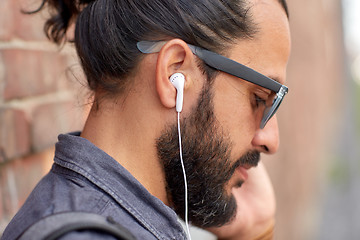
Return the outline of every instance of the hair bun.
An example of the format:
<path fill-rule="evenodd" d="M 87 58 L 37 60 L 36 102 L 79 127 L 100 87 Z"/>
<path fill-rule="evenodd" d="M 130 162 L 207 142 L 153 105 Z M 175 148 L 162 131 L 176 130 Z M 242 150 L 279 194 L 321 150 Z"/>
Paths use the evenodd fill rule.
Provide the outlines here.
<path fill-rule="evenodd" d="M 86 7 L 90 3 L 95 1 L 93 0 L 43 0 L 43 1 L 39 8 L 31 13 L 35 13 L 40 11 L 47 7 L 49 8 L 50 17 L 46 22 L 44 26 L 44 30 L 48 38 L 52 41 L 58 44 L 63 43 L 66 39 L 66 33 L 68 29 L 71 24 L 76 18 L 84 7 Z"/>

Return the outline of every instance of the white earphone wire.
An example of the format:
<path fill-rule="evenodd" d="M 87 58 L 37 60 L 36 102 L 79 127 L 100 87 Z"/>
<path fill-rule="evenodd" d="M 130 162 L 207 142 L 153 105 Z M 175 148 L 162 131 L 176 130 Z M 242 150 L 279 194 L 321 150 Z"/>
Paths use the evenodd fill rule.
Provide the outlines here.
<path fill-rule="evenodd" d="M 185 196 L 185 222 L 187 233 L 189 240 L 191 240 L 191 236 L 189 228 L 188 213 L 188 189 L 187 182 L 186 173 L 183 160 L 182 153 L 182 142 L 181 138 L 180 119 L 180 113 L 179 111 L 177 115 L 178 123 L 178 129 L 179 143 L 179 147 L 180 157 L 182 168 L 184 178 Z"/>

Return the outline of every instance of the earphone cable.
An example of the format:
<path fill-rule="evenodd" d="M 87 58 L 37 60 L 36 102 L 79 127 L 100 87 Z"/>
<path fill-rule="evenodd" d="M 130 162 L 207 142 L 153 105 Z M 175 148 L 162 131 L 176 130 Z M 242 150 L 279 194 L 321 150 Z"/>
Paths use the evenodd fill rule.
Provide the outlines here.
<path fill-rule="evenodd" d="M 178 127 L 179 145 L 179 149 L 180 157 L 182 168 L 184 179 L 185 197 L 185 222 L 187 233 L 189 240 L 191 240 L 191 237 L 189 228 L 188 213 L 188 189 L 187 182 L 186 173 L 183 160 L 182 153 L 182 143 L 181 139 L 180 120 L 180 113 L 179 111 L 177 115 L 178 121 Z"/>

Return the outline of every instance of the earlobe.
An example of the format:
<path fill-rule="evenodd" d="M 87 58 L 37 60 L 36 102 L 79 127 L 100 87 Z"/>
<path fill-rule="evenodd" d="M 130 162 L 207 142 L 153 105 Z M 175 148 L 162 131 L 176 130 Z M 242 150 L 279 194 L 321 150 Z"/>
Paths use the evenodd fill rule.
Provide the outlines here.
<path fill-rule="evenodd" d="M 185 42 L 179 39 L 173 39 L 166 43 L 161 50 L 158 55 L 156 67 L 156 88 L 160 101 L 164 107 L 168 108 L 172 108 L 176 107 L 176 98 L 181 96 L 175 86 L 171 82 L 170 77 L 176 73 L 181 73 L 184 77 L 184 82 L 182 89 L 189 83 L 185 83 L 189 80 L 185 77 L 191 70 L 191 68 L 195 65 L 190 62 L 195 60 L 192 53 Z M 178 108 L 181 106 L 178 104 Z M 183 94 L 183 90 L 181 93 Z"/>

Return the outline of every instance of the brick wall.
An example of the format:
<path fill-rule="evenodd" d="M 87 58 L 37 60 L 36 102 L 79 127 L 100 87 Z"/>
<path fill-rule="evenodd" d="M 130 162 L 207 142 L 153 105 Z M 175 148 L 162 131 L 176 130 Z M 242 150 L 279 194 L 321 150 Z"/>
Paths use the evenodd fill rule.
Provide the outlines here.
<path fill-rule="evenodd" d="M 21 14 L 21 9 L 27 10 L 36 8 L 38 1 L 30 5 L 27 1 L 11 0 L 0 0 L 0 7 L 0 197 L 0 233 L 22 204 L 35 185 L 43 175 L 50 168 L 53 155 L 53 146 L 57 139 L 57 134 L 80 129 L 84 121 L 83 106 L 86 92 L 77 81 L 82 79 L 76 55 L 71 46 L 65 46 L 61 49 L 49 42 L 42 31 L 44 14 L 27 15 Z"/>

